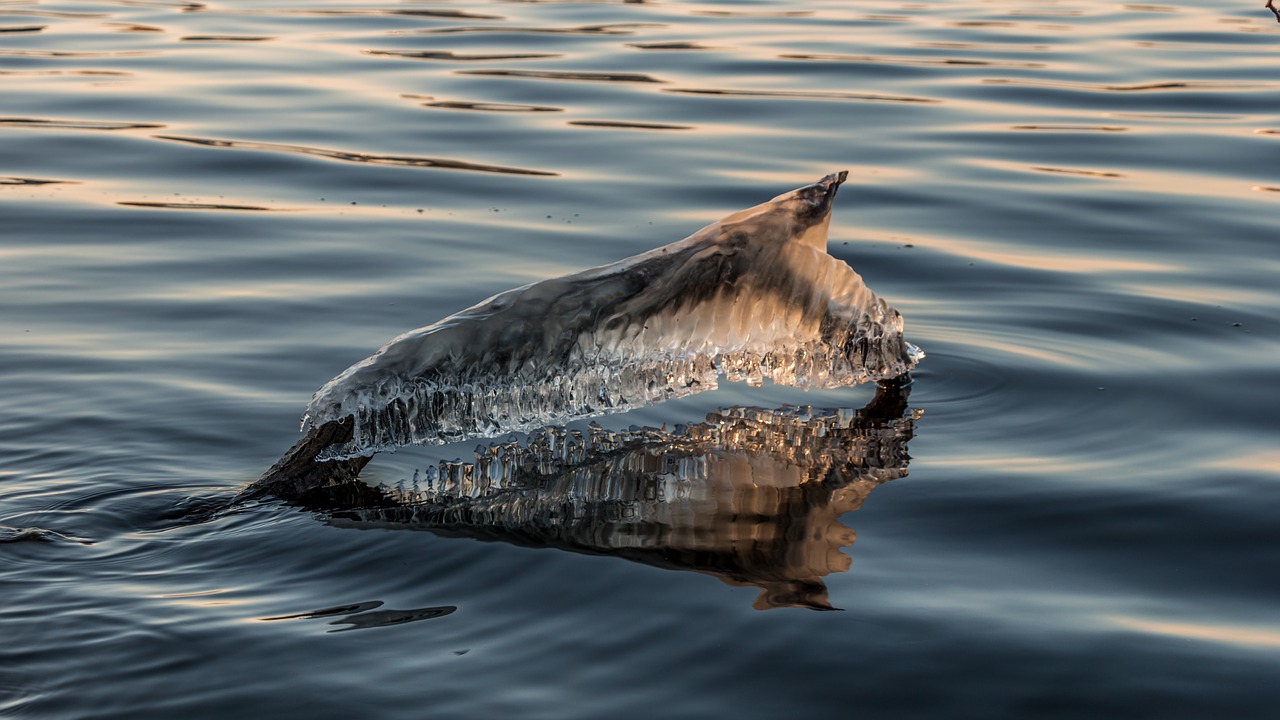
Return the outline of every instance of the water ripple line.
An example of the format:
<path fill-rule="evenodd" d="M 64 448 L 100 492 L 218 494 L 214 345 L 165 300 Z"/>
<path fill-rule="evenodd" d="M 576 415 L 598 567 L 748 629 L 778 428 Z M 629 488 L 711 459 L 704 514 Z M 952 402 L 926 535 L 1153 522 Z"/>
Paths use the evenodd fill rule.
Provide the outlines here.
<path fill-rule="evenodd" d="M 718 47 L 710 46 L 697 42 L 674 42 L 627 43 L 627 46 L 643 50 L 709 50 L 724 49 Z"/>
<path fill-rule="evenodd" d="M 577 121 L 570 121 L 566 124 L 575 126 L 623 129 L 662 130 L 688 130 L 695 129 L 694 126 L 662 123 L 622 121 L 594 120 L 581 120 Z"/>
<path fill-rule="evenodd" d="M 1190 90 L 1201 91 L 1270 90 L 1280 89 L 1280 83 L 1272 82 L 1208 81 L 1174 81 L 1128 84 L 1107 84 L 1003 78 L 989 78 L 982 80 L 982 84 L 1033 87 L 1041 87 L 1079 91 L 1131 93 Z"/>
<path fill-rule="evenodd" d="M 434 101 L 420 103 L 424 107 L 460 110 L 507 113 L 531 113 L 564 112 L 564 108 L 549 106 L 530 105 L 509 103 L 483 102 L 449 101 Z"/>
<path fill-rule="evenodd" d="M 1020 62 L 963 58 L 934 58 L 841 54 L 828 53 L 787 53 L 777 56 L 782 59 L 893 65 L 916 66 L 965 67 L 1000 67 L 1034 69 L 1042 69 L 1048 66 L 1044 63 L 1034 62 Z"/>
<path fill-rule="evenodd" d="M 365 55 L 430 60 L 439 60 L 464 62 L 487 61 L 533 59 L 546 59 L 563 57 L 563 54 L 549 53 L 487 53 L 468 54 L 451 51 L 382 50 L 365 50 L 361 52 Z"/>
<path fill-rule="evenodd" d="M 507 70 L 475 70 L 455 71 L 459 74 L 482 76 L 492 76 L 573 81 L 634 83 L 649 83 L 660 84 L 668 82 L 648 75 L 637 73 L 611 73 L 607 72 Z"/>
<path fill-rule="evenodd" d="M 155 139 L 192 144 L 208 147 L 263 151 L 305 155 L 347 162 L 380 165 L 458 170 L 504 174 L 549 177 L 560 176 L 555 172 L 524 168 L 485 164 L 451 159 L 415 156 L 381 155 L 296 145 L 248 141 L 227 140 L 171 135 L 153 135 Z"/>
<path fill-rule="evenodd" d="M 105 13 L 77 12 L 42 10 L 14 9 L 4 9 L 4 15 L 13 16 L 35 17 L 61 19 L 96 19 L 110 17 L 110 15 Z"/>
<path fill-rule="evenodd" d="M 845 100 L 869 102 L 936 104 L 943 101 L 934 98 L 866 93 L 855 93 L 832 91 L 804 91 L 692 88 L 666 88 L 663 92 L 686 94 L 731 97 L 754 97 L 820 100 Z"/>
<path fill-rule="evenodd" d="M 298 16 L 321 17 L 416 17 L 464 20 L 507 20 L 503 16 L 459 10 L 428 8 L 286 8 L 268 8 L 262 9 L 234 10 L 236 16 L 258 16 L 279 17 Z"/>
<path fill-rule="evenodd" d="M 260 206 L 188 202 L 159 202 L 137 201 L 118 201 L 117 205 L 133 207 L 165 209 L 207 210 L 252 211 L 259 211 L 266 212 L 281 211 L 281 209 L 264 207 Z"/>
<path fill-rule="evenodd" d="M 1009 129 L 1025 131 L 1073 132 L 1104 132 L 1109 133 L 1130 131 L 1130 127 L 1120 126 L 1092 125 L 1013 125 Z"/>
<path fill-rule="evenodd" d="M 57 184 L 80 184 L 76 181 L 35 178 L 18 177 L 14 176 L 0 176 L 0 185 L 31 186 L 35 186 Z"/>
<path fill-rule="evenodd" d="M 275 36 L 248 36 L 226 35 L 192 35 L 179 38 L 182 42 L 262 42 L 275 40 Z"/>
<path fill-rule="evenodd" d="M 147 51 L 64 51 L 42 50 L 6 50 L 0 50 L 0 56 L 15 57 L 68 58 L 96 58 L 119 57 L 136 57 L 151 56 L 158 53 Z"/>
<path fill-rule="evenodd" d="M 612 24 L 587 25 L 567 27 L 546 27 L 478 26 L 460 26 L 395 32 L 390 34 L 394 35 L 417 34 L 460 34 L 483 33 L 524 34 L 605 35 L 623 36 L 635 34 L 635 30 L 663 28 L 667 25 L 650 23 L 616 23 Z"/>
<path fill-rule="evenodd" d="M 132 77 L 134 73 L 119 71 L 93 70 L 26 70 L 20 71 L 0 70 L 0 76 L 75 76 L 98 77 Z"/>
<path fill-rule="evenodd" d="M 72 120 L 65 120 L 38 118 L 30 118 L 10 117 L 0 119 L 0 127 L 43 129 L 68 129 L 110 131 L 142 129 L 158 129 L 166 127 L 164 124 L 110 121 Z"/>
<path fill-rule="evenodd" d="M 1040 172 L 1106 178 L 1120 178 L 1125 176 L 1121 174 L 1113 172 L 1082 169 L 1066 168 L 1046 166 L 1034 166 L 1030 169 Z"/>

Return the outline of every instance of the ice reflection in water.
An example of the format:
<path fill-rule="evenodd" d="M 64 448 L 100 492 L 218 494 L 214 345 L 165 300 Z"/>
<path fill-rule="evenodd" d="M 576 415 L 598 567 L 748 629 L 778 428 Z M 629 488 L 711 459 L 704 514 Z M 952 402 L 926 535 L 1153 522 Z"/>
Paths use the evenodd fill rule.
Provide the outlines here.
<path fill-rule="evenodd" d="M 706 422 L 666 429 L 645 428 L 615 433 L 593 426 L 586 432 L 547 428 L 525 441 L 479 447 L 472 461 L 443 462 L 395 488 L 371 487 L 353 479 L 298 490 L 289 499 L 321 512 L 325 522 L 338 527 L 424 530 L 435 534 L 619 557 L 657 567 L 706 573 L 731 584 L 761 588 L 756 609 L 784 607 L 831 609 L 823 577 L 850 569 L 851 559 L 840 551 L 854 543 L 855 533 L 838 520 L 842 514 L 858 509 L 875 486 L 908 475 L 908 445 L 918 413 L 907 409 L 908 386 L 887 382 L 867 406 L 857 411 L 785 407 L 773 410 L 736 407 L 709 415 Z"/>

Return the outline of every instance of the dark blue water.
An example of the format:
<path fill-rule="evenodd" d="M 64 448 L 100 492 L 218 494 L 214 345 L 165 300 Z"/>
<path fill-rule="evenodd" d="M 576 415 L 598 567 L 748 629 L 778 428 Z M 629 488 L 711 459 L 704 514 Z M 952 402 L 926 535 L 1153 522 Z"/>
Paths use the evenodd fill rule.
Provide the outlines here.
<path fill-rule="evenodd" d="M 1280 82 L 1275 77 L 1280 27 L 1260 3 L 1111 4 L 1082 0 L 1051 3 L 719 2 L 47 2 L 0 2 L 0 717 L 580 718 L 850 716 L 878 718 L 1269 718 L 1280 701 L 1280 414 Z M 842 168 L 851 172 L 837 202 L 829 247 L 906 316 L 908 338 L 928 352 L 899 408 L 893 473 L 822 491 L 782 481 L 793 466 L 751 444 L 724 451 L 751 482 L 725 490 L 723 473 L 649 469 L 597 472 L 639 490 L 659 476 L 684 485 L 669 509 L 689 512 L 633 536 L 608 513 L 514 526 L 366 517 L 269 500 L 214 513 L 297 440 L 297 421 L 313 390 L 387 340 L 508 288 L 625 257 L 683 237 L 706 223 Z M 872 402 L 872 388 L 820 393 L 732 386 L 617 422 L 698 423 L 715 407 L 808 403 L 854 411 Z M 364 478 L 394 486 L 435 457 L 419 449 L 375 458 Z"/>

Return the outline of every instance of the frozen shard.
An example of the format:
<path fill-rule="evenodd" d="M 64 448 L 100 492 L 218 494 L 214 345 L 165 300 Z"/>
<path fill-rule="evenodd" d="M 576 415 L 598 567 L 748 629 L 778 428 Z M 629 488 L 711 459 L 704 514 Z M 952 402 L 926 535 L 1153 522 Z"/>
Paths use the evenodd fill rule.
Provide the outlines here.
<path fill-rule="evenodd" d="M 765 380 L 798 387 L 835 387 L 894 378 L 908 372 L 923 354 L 904 339 L 900 313 L 873 294 L 854 270 L 826 252 L 827 234 L 835 191 L 847 174 L 841 172 L 720 220 L 685 239 L 612 264 L 510 290 L 428 326 L 405 333 L 333 379 L 314 395 L 303 421 L 309 437 L 292 450 L 322 460 L 358 460 L 376 452 L 414 443 L 443 443 L 528 430 L 657 403 L 715 388 L 720 375 L 758 385 Z"/>

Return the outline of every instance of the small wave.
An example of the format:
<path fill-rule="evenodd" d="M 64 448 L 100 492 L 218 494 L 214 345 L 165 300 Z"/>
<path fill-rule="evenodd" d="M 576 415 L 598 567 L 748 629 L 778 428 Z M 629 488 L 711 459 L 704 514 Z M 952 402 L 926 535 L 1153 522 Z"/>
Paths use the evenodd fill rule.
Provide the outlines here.
<path fill-rule="evenodd" d="M 332 621 L 329 625 L 349 625 L 328 632 L 334 633 L 353 630 L 389 627 L 424 620 L 433 619 L 449 615 L 457 610 L 457 606 L 436 606 L 405 610 L 381 610 L 350 615 L 341 619 Z"/>
<path fill-rule="evenodd" d="M 17 57 L 66 58 L 101 58 L 124 57 L 140 57 L 157 54 L 149 51 L 61 51 L 39 50 L 0 50 L 0 56 Z"/>
<path fill-rule="evenodd" d="M 482 53 L 468 54 L 449 51 L 379 50 L 364 50 L 363 54 L 374 56 L 383 56 L 414 59 L 453 61 L 465 62 L 534 59 L 546 59 L 564 57 L 560 54 L 550 53 L 500 53 L 486 54 Z"/>
<path fill-rule="evenodd" d="M 951 27 L 968 28 L 1009 28 L 1018 26 L 1019 23 L 1008 21 L 984 21 L 975 20 L 971 21 L 955 21 L 946 24 Z"/>
<path fill-rule="evenodd" d="M 1160 13 L 1165 13 L 1170 14 L 1180 12 L 1177 8 L 1169 6 L 1145 4 L 1126 4 L 1121 7 L 1125 10 L 1135 12 Z"/>
<path fill-rule="evenodd" d="M 55 543 L 90 545 L 95 543 L 91 540 L 64 534 L 55 531 L 37 527 L 26 527 L 20 528 L 4 526 L 0 526 L 0 544 L 22 543 L 26 542 Z"/>
<path fill-rule="evenodd" d="M 708 46 L 698 42 L 650 42 L 646 43 L 629 43 L 627 47 L 631 47 L 644 50 L 708 50 L 721 49 L 713 46 Z"/>
<path fill-rule="evenodd" d="M 463 20 L 506 20 L 503 16 L 460 10 L 428 8 L 271 8 L 269 9 L 246 9 L 236 10 L 236 15 L 280 17 L 291 16 L 329 17 L 418 17 Z"/>
<path fill-rule="evenodd" d="M 105 0 L 110 4 L 133 7 L 141 7 L 175 9 L 185 12 L 196 12 L 205 10 L 209 7 L 203 3 L 186 1 L 168 2 L 164 0 Z"/>
<path fill-rule="evenodd" d="M 530 113 L 553 112 L 563 112 L 564 108 L 557 107 L 508 103 L 451 101 L 433 101 L 421 103 L 423 107 L 429 107 L 445 109 L 507 113 Z"/>
<path fill-rule="evenodd" d="M 34 186 L 56 184 L 79 184 L 75 181 L 17 177 L 12 176 L 0 176 L 0 185 L 15 185 Z"/>
<path fill-rule="evenodd" d="M 384 610 L 377 609 L 384 605 L 383 601 L 368 601 L 287 615 L 259 618 L 260 621 L 269 622 L 292 620 L 322 619 L 338 616 L 345 616 L 332 621 L 328 625 L 346 625 L 350 626 L 328 631 L 332 633 L 360 629 L 387 627 L 446 616 L 456 611 L 457 606 L 438 606 L 401 610 L 388 609 Z"/>
<path fill-rule="evenodd" d="M 1280 88 L 1280 83 L 1254 83 L 1231 81 L 1173 81 L 1131 84 L 1107 84 L 1001 78 L 983 79 L 982 84 L 1033 87 L 1041 87 L 1081 91 L 1131 93 L 1177 91 L 1187 90 L 1208 91 L 1266 90 Z"/>
<path fill-rule="evenodd" d="M 259 620 L 266 622 L 286 620 L 322 618 L 363 612 L 381 607 L 384 603 L 380 601 L 366 601 L 287 615 L 259 618 Z"/>
<path fill-rule="evenodd" d="M 379 8 L 375 9 L 316 9 L 269 11 L 273 14 L 283 14 L 329 16 L 396 16 L 486 20 L 506 20 L 503 16 L 459 10 L 433 9 L 418 9 Z"/>
<path fill-rule="evenodd" d="M 690 14 L 699 16 L 716 17 L 766 18 L 810 17 L 814 15 L 814 11 L 738 11 L 716 10 L 693 10 Z"/>
<path fill-rule="evenodd" d="M 248 36 L 226 35 L 194 35 L 190 36 L 184 36 L 179 39 L 185 42 L 261 42 L 270 41 L 276 39 L 274 36 Z"/>
<path fill-rule="evenodd" d="M 573 81 L 630 83 L 665 83 L 666 81 L 644 74 L 636 73 L 626 73 L 551 71 L 515 70 L 464 70 L 457 73 L 467 75 L 511 77 L 541 79 Z"/>
<path fill-rule="evenodd" d="M 141 129 L 156 129 L 165 128 L 163 124 L 110 121 L 68 120 L 33 118 L 0 118 L 0 127 L 47 129 L 69 129 L 111 131 Z"/>
<path fill-rule="evenodd" d="M 319 157 L 347 162 L 381 165 L 432 168 L 533 176 L 559 176 L 556 172 L 485 164 L 441 158 L 409 156 L 381 155 L 296 145 L 246 141 L 227 140 L 181 136 L 155 135 L 155 139 L 192 144 L 208 147 L 288 153 Z"/>
<path fill-rule="evenodd" d="M 621 121 L 587 120 L 580 121 L 570 121 L 566 124 L 577 126 L 609 128 L 655 130 L 692 130 L 694 126 L 658 123 Z"/>
<path fill-rule="evenodd" d="M 1014 130 L 1033 131 L 1070 132 L 1124 132 L 1130 130 L 1130 128 L 1123 126 L 1085 125 L 1014 125 L 1009 128 Z"/>
<path fill-rule="evenodd" d="M 894 65 L 914 66 L 971 67 L 1000 67 L 1038 69 L 1047 67 L 1045 63 L 984 60 L 965 58 L 942 58 L 885 56 L 821 53 L 790 53 L 777 56 L 784 59 Z"/>
<path fill-rule="evenodd" d="M 44 18 L 67 19 L 97 19 L 110 17 L 110 15 L 105 13 L 78 12 L 43 10 L 37 10 L 5 8 L 2 13 L 7 16 L 39 17 Z"/>
<path fill-rule="evenodd" d="M 116 204 L 123 206 L 165 209 L 200 210 L 258 211 L 280 211 L 277 209 L 259 206 L 187 202 L 157 202 L 135 201 L 120 201 Z"/>
<path fill-rule="evenodd" d="M 1051 50 L 1051 46 L 1043 44 L 989 43 L 942 41 L 926 41 L 911 43 L 912 47 L 931 49 L 962 50 L 979 50 L 1001 52 L 1042 52 Z"/>
<path fill-rule="evenodd" d="M 111 77 L 131 77 L 134 73 L 119 71 L 91 70 L 40 70 L 18 71 L 0 70 L 0 76 L 83 76 L 94 77 L 98 76 Z"/>
<path fill-rule="evenodd" d="M 107 23 L 111 26 L 117 28 L 117 32 L 130 33 L 160 33 L 165 32 L 165 29 L 157 26 L 134 23 Z"/>
<path fill-rule="evenodd" d="M 1085 14 L 1082 10 L 1066 9 L 1055 9 L 1039 8 L 1034 10 L 1010 10 L 1005 14 L 1010 17 L 1081 17 Z"/>
<path fill-rule="evenodd" d="M 1033 166 L 1031 169 L 1039 172 L 1107 178 L 1118 178 L 1125 176 L 1114 172 L 1072 168 L 1066 168 L 1047 166 Z"/>
<path fill-rule="evenodd" d="M 483 33 L 522 34 L 612 35 L 617 36 L 633 35 L 638 29 L 664 28 L 666 25 L 649 23 L 616 23 L 567 27 L 547 27 L 477 26 L 463 26 L 427 29 L 393 33 L 391 34 L 460 34 Z"/>
<path fill-rule="evenodd" d="M 748 90 L 738 89 L 672 88 L 667 88 L 664 92 L 731 97 L 763 97 L 820 100 L 846 100 L 868 102 L 916 103 L 940 103 L 940 100 L 920 97 L 831 91 Z"/>

